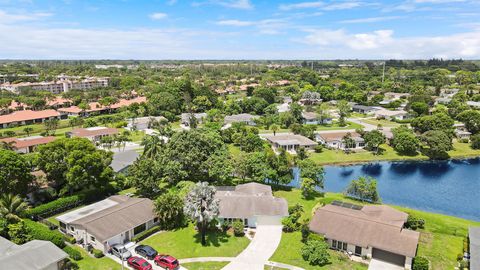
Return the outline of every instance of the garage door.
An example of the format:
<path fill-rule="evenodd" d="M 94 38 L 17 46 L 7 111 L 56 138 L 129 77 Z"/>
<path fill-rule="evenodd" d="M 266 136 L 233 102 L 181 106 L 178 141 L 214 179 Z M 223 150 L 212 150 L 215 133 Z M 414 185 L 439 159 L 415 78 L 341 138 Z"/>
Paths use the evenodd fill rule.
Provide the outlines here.
<path fill-rule="evenodd" d="M 384 250 L 373 248 L 372 252 L 372 257 L 379 260 L 394 264 L 401 266 L 405 266 L 405 256 L 400 255 L 389 252 Z"/>
<path fill-rule="evenodd" d="M 256 216 L 257 226 L 262 225 L 281 225 L 281 217 L 273 216 Z"/>

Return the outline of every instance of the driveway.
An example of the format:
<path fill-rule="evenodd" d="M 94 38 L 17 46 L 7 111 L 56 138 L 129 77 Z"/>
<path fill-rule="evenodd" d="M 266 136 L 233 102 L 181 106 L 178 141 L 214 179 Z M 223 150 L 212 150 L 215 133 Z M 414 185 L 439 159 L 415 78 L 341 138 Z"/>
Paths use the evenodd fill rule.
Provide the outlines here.
<path fill-rule="evenodd" d="M 282 234 L 282 225 L 257 225 L 256 233 L 253 239 L 246 249 L 236 257 L 227 266 L 222 269 L 226 270 L 263 270 L 265 265 L 276 250 L 280 242 Z"/>
<path fill-rule="evenodd" d="M 371 259 L 368 270 L 404 270 L 404 267 L 399 266 L 395 264 L 393 264 L 379 260 L 375 259 Z"/>

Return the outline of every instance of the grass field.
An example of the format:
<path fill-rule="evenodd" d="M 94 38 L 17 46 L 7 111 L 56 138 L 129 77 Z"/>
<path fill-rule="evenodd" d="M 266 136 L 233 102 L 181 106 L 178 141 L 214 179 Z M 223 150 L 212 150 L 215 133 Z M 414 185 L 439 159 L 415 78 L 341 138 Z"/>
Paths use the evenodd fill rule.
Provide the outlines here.
<path fill-rule="evenodd" d="M 180 259 L 182 258 L 203 257 L 234 257 L 240 253 L 251 242 L 245 237 L 236 237 L 229 233 L 215 232 L 209 232 L 207 235 L 207 246 L 201 246 L 200 235 L 195 229 L 193 225 L 189 225 L 188 227 L 156 234 L 141 242 L 151 246 L 156 249 L 159 253 L 165 253 Z"/>
<path fill-rule="evenodd" d="M 463 254 L 463 241 L 467 234 L 469 226 L 480 226 L 480 222 L 471 221 L 455 217 L 432 213 L 396 206 L 391 206 L 425 220 L 425 228 L 420 230 L 420 238 L 417 256 L 424 256 L 430 260 L 433 269 L 445 270 L 454 268 L 457 264 L 456 260 L 457 254 Z M 300 241 L 301 237 L 300 233 L 284 233 L 282 237 L 282 242 L 271 260 L 303 267 L 306 269 L 357 269 L 350 266 L 342 265 L 343 261 L 341 260 L 334 264 L 325 266 L 324 268 L 316 267 L 312 267 L 305 263 L 301 257 L 299 251 L 301 247 Z M 361 204 L 360 202 L 351 200 L 346 198 L 341 194 L 335 193 L 326 193 L 324 197 L 318 196 L 312 199 L 308 200 L 303 199 L 299 190 L 295 189 L 291 191 L 276 191 L 274 196 L 283 197 L 288 201 L 289 205 L 293 205 L 299 203 L 304 206 L 305 213 L 303 217 L 311 217 L 315 206 L 329 203 L 335 200 L 341 200 L 351 202 L 357 204 Z"/>
<path fill-rule="evenodd" d="M 180 265 L 190 270 L 219 270 L 226 266 L 229 262 L 196 262 L 192 263 L 186 263 Z"/>
<path fill-rule="evenodd" d="M 85 250 L 78 246 L 71 246 L 75 249 L 79 251 L 82 255 L 83 259 L 78 261 L 74 261 L 78 264 L 80 270 L 121 270 L 122 268 L 120 264 L 111 259 L 107 257 L 97 258 L 91 257 Z"/>
<path fill-rule="evenodd" d="M 363 150 L 353 153 L 346 154 L 341 150 L 336 150 L 324 149 L 322 153 L 310 153 L 310 158 L 318 164 L 342 164 L 366 162 L 376 161 L 401 160 L 427 160 L 429 158 L 419 153 L 413 156 L 400 155 L 391 146 L 384 144 L 380 146 L 384 150 L 382 154 L 376 155 L 372 152 Z M 480 156 L 480 150 L 473 150 L 468 143 L 462 143 L 455 141 L 453 142 L 454 150 L 448 152 L 451 158 L 462 158 Z"/>

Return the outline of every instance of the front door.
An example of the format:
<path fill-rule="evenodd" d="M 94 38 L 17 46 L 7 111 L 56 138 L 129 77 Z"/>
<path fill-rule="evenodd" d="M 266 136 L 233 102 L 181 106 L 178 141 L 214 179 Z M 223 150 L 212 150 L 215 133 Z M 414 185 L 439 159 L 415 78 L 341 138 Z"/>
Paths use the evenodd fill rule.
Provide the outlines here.
<path fill-rule="evenodd" d="M 130 233 L 128 230 L 125 234 L 124 243 L 125 243 L 129 242 L 130 238 Z"/>
<path fill-rule="evenodd" d="M 355 249 L 355 255 L 357 255 L 361 256 L 362 252 L 362 247 L 360 246 L 356 246 Z"/>

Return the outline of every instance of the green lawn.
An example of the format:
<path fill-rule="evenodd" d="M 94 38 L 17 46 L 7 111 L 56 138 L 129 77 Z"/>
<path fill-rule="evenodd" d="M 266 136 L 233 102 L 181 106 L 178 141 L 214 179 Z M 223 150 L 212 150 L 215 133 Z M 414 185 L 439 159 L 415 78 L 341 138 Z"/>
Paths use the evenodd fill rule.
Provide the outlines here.
<path fill-rule="evenodd" d="M 180 265 L 182 266 L 189 270 L 219 270 L 226 266 L 229 262 L 196 262 L 192 263 L 185 263 Z"/>
<path fill-rule="evenodd" d="M 480 226 L 480 222 L 472 221 L 450 216 L 422 211 L 396 206 L 391 206 L 425 220 L 426 224 L 424 229 L 419 230 L 421 234 L 419 244 L 417 256 L 426 256 L 430 261 L 433 269 L 445 270 L 452 269 L 456 266 L 456 256 L 463 253 L 463 239 L 467 236 L 468 226 Z M 337 262 L 324 268 L 316 267 L 312 267 L 305 263 L 301 257 L 299 251 L 301 247 L 301 237 L 300 233 L 284 233 L 279 247 L 276 252 L 270 260 L 294 265 L 302 267 L 306 269 L 357 269 L 351 266 L 343 265 L 345 263 L 339 258 Z M 290 206 L 298 202 L 303 205 L 306 213 L 312 213 L 316 204 L 320 205 L 329 203 L 335 200 L 341 200 L 351 202 L 357 204 L 363 203 L 345 198 L 342 194 L 336 193 L 327 193 L 322 197 L 318 196 L 314 199 L 308 200 L 303 199 L 299 190 L 295 189 L 291 191 L 275 191 L 275 196 L 286 198 Z M 335 252 L 333 254 L 340 255 Z"/>
<path fill-rule="evenodd" d="M 76 246 L 72 246 L 72 247 L 80 252 L 81 252 L 83 259 L 78 261 L 74 261 L 78 264 L 80 270 L 121 270 L 122 268 L 120 264 L 111 259 L 107 257 L 97 258 L 91 257 L 85 250 L 80 247 L 75 245 Z"/>
<path fill-rule="evenodd" d="M 358 152 L 347 154 L 340 150 L 336 150 L 324 149 L 322 153 L 310 153 L 310 158 L 318 164 L 342 164 L 366 162 L 376 161 L 412 160 L 427 160 L 429 158 L 419 153 L 419 154 L 412 156 L 400 155 L 391 146 L 384 144 L 380 146 L 384 150 L 382 154 L 376 155 L 372 152 L 365 150 L 359 150 Z M 455 140 L 453 141 L 454 150 L 448 152 L 451 158 L 465 158 L 469 157 L 480 156 L 480 150 L 475 150 L 471 148 L 469 143 L 461 143 Z"/>
<path fill-rule="evenodd" d="M 384 119 L 376 119 L 372 118 L 370 119 L 362 119 L 359 121 L 365 122 L 365 123 L 378 126 L 379 124 L 383 126 L 384 127 L 396 127 L 401 125 L 395 122 Z"/>
<path fill-rule="evenodd" d="M 245 237 L 235 237 L 229 233 L 211 232 L 207 234 L 207 245 L 202 247 L 200 240 L 200 233 L 199 235 L 192 224 L 187 227 L 171 231 L 164 232 L 152 236 L 143 241 L 142 244 L 146 244 L 152 246 L 160 253 L 165 253 L 180 259 L 182 258 L 203 257 L 234 257 L 240 253 L 249 244 L 249 240 Z"/>

